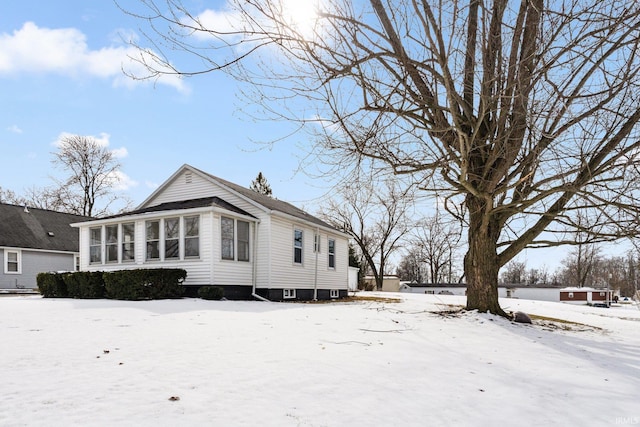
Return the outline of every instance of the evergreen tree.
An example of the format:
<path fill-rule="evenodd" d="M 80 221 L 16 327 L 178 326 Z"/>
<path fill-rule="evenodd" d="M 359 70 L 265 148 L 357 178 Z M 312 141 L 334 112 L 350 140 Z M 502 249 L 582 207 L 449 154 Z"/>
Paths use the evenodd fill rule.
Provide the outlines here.
<path fill-rule="evenodd" d="M 263 174 L 259 172 L 255 180 L 254 179 L 251 183 L 250 189 L 256 192 L 267 196 L 272 197 L 272 192 L 271 188 Z"/>

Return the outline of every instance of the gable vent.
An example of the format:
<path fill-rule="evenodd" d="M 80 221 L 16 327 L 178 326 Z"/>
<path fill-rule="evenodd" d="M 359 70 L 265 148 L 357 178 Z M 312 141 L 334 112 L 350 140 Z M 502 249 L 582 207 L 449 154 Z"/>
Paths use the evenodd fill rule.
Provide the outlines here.
<path fill-rule="evenodd" d="M 190 172 L 186 172 L 184 176 L 185 178 L 185 183 L 189 184 L 192 183 L 192 173 Z"/>

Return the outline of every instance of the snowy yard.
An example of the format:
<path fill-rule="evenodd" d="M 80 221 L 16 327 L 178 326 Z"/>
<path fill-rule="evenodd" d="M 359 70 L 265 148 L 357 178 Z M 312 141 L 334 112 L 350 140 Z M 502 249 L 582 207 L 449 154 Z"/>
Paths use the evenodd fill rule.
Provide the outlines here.
<path fill-rule="evenodd" d="M 163 426 L 439 426 L 640 425 L 640 311 L 635 307 L 595 308 L 537 301 L 501 300 L 504 309 L 575 322 L 566 324 L 537 318 L 533 327 L 478 313 L 437 314 L 465 302 L 463 297 L 402 294 L 386 295 L 403 299 L 400 303 L 368 301 L 322 304 L 209 301 L 194 299 L 135 302 L 100 300 L 43 299 L 38 296 L 0 297 L 0 425 Z"/>

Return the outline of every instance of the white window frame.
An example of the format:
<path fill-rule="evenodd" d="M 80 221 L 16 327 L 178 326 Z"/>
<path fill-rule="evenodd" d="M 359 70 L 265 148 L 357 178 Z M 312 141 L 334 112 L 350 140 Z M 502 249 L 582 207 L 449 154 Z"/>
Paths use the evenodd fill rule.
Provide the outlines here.
<path fill-rule="evenodd" d="M 336 240 L 334 239 L 328 239 L 328 250 L 327 248 L 328 254 L 328 261 L 327 259 L 328 264 L 327 265 L 329 269 L 335 270 L 336 268 Z"/>
<path fill-rule="evenodd" d="M 304 261 L 304 250 L 303 252 L 304 244 L 304 231 L 300 228 L 294 228 L 293 233 L 293 256 L 292 260 L 294 265 L 303 265 Z M 296 261 L 296 254 L 299 249 L 300 256 L 300 262 Z M 299 245 L 297 244 L 297 240 L 296 236 L 299 231 L 300 235 Z"/>
<path fill-rule="evenodd" d="M 136 225 L 135 221 L 130 221 L 119 224 L 120 233 L 119 234 L 118 244 L 120 249 L 119 254 L 119 259 L 121 263 L 135 263 L 135 255 Z M 125 225 L 133 225 L 132 241 L 125 241 Z M 124 259 L 125 249 L 125 245 L 127 245 L 132 243 L 133 247 L 132 252 L 134 256 L 130 259 Z"/>
<path fill-rule="evenodd" d="M 98 227 L 89 227 L 89 264 L 95 265 L 99 264 L 103 264 L 104 258 L 103 256 L 104 252 L 103 248 L 104 242 L 104 229 L 103 225 Z M 92 230 L 99 230 L 100 234 L 99 244 L 92 244 Z M 91 257 L 91 249 L 96 247 L 99 248 L 99 260 L 92 261 Z"/>
<path fill-rule="evenodd" d="M 339 290 L 337 289 L 331 289 L 330 292 L 330 298 L 339 298 Z"/>
<path fill-rule="evenodd" d="M 200 255 L 200 234 L 201 230 L 200 215 L 187 215 L 182 217 L 183 235 L 182 239 L 183 243 L 183 247 L 182 251 L 183 259 L 199 259 Z M 186 255 L 187 243 L 188 240 L 197 240 L 197 255 Z M 197 226 L 197 235 L 187 235 L 187 220 L 191 219 L 195 219 Z"/>
<path fill-rule="evenodd" d="M 235 223 L 236 232 L 235 233 L 236 243 L 235 247 L 236 251 L 236 260 L 240 262 L 249 262 L 251 257 L 251 226 L 249 221 L 245 221 L 237 219 L 236 218 Z M 240 240 L 240 232 L 239 223 L 246 224 L 247 229 L 247 233 L 246 240 Z M 247 249 L 246 254 L 246 258 L 244 255 L 240 256 L 241 242 L 243 247 L 246 246 Z"/>
<path fill-rule="evenodd" d="M 574 294 L 573 292 L 569 292 L 568 294 L 568 298 L 574 299 L 572 298 L 574 298 Z"/>
<path fill-rule="evenodd" d="M 181 237 L 183 233 L 182 230 L 182 222 L 181 217 L 172 216 L 172 217 L 163 218 L 162 221 L 163 233 L 162 231 L 161 237 L 163 241 L 163 249 L 161 259 L 173 261 L 181 259 L 181 247 L 183 246 L 181 242 L 182 238 Z M 167 221 L 176 221 L 177 227 L 177 236 L 173 237 L 168 237 L 167 228 Z M 177 256 L 167 257 L 167 243 L 170 242 L 174 242 L 174 240 L 177 244 Z"/>
<path fill-rule="evenodd" d="M 283 289 L 283 299 L 295 299 L 296 297 L 296 290 L 294 289 Z"/>
<path fill-rule="evenodd" d="M 17 275 L 22 274 L 22 267 L 21 250 L 17 249 L 6 249 L 5 247 L 3 256 L 4 260 L 4 273 L 11 275 Z M 16 259 L 15 263 L 17 264 L 17 271 L 9 271 L 9 254 L 16 254 Z"/>
<path fill-rule="evenodd" d="M 152 219 L 144 221 L 144 237 L 145 251 L 145 255 L 144 259 L 146 263 L 158 262 L 162 261 L 163 249 L 163 245 L 162 232 L 164 224 L 161 218 L 156 219 Z M 150 239 L 147 233 L 148 229 L 148 223 L 158 222 L 158 234 L 157 239 Z M 149 242 L 157 242 L 158 246 L 158 257 L 150 258 L 148 248 Z"/>
<path fill-rule="evenodd" d="M 104 226 L 102 237 L 103 235 L 104 253 L 104 263 L 110 264 L 119 263 L 120 259 L 119 252 L 120 230 L 119 224 L 108 224 Z M 108 242 L 108 233 L 107 229 L 115 227 L 115 242 Z M 109 259 L 109 247 L 115 247 L 115 259 Z"/>

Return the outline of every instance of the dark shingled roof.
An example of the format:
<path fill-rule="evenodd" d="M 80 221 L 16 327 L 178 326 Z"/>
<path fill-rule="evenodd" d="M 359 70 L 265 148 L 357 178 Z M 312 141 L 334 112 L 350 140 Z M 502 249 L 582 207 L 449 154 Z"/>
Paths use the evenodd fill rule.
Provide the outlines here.
<path fill-rule="evenodd" d="M 284 213 L 320 226 L 335 229 L 335 227 L 312 215 L 311 215 L 289 203 L 264 195 L 250 189 L 225 180 L 195 168 L 192 169 L 197 170 L 203 174 L 218 182 L 249 199 L 261 205 L 270 210 Z"/>
<path fill-rule="evenodd" d="M 179 210 L 212 206 L 219 207 L 246 216 L 255 217 L 249 213 L 215 196 L 214 197 L 210 197 L 180 201 L 163 203 L 159 205 L 144 208 L 108 217 L 106 218 L 116 218 L 124 216 L 154 212 Z"/>
<path fill-rule="evenodd" d="M 35 249 L 75 252 L 79 252 L 79 230 L 69 224 L 85 221 L 92 218 L 82 216 L 28 207 L 26 212 L 25 207 L 0 203 L 0 246 Z"/>

